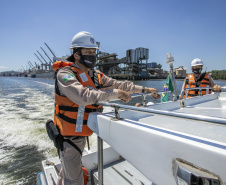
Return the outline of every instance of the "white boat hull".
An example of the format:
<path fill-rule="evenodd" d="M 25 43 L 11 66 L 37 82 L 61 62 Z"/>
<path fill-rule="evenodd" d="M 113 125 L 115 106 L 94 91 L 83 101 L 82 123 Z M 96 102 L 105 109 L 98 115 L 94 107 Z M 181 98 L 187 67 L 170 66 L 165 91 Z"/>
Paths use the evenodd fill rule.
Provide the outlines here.
<path fill-rule="evenodd" d="M 153 114 L 145 113 L 141 113 L 133 111 L 121 111 L 120 115 L 124 120 L 114 120 L 114 113 L 103 114 L 94 113 L 90 114 L 88 125 L 95 133 L 105 141 L 149 179 L 156 184 L 163 185 L 174 185 L 178 179 L 177 175 L 175 175 L 175 164 L 176 160 L 182 161 L 191 165 L 195 168 L 206 171 L 211 175 L 219 179 L 222 183 L 226 183 L 226 140 L 224 139 L 226 131 L 226 126 L 221 124 L 215 124 L 202 121 L 192 120 Z M 177 112 L 181 112 L 186 110 L 180 107 L 180 102 L 170 102 L 163 108 Z M 212 96 L 200 97 L 201 98 L 197 105 L 201 106 L 204 103 L 209 102 L 211 108 L 211 101 L 207 99 L 212 99 L 213 103 L 216 99 L 215 95 Z M 151 106 L 150 108 L 155 109 L 157 106 L 159 110 L 162 105 Z M 221 105 L 225 107 L 225 102 L 223 97 L 221 100 Z M 189 102 L 187 99 L 186 103 L 189 107 Z M 191 98 L 191 102 L 195 103 Z"/>

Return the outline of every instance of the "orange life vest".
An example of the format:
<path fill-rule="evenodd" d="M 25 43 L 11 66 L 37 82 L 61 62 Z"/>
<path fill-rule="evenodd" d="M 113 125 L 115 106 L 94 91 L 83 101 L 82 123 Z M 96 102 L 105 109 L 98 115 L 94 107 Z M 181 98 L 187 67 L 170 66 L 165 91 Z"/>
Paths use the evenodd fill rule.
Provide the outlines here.
<path fill-rule="evenodd" d="M 57 71 L 59 68 L 71 66 L 73 63 L 70 62 L 58 61 L 52 64 L 54 65 L 52 66 L 54 71 Z"/>
<path fill-rule="evenodd" d="M 210 79 L 210 75 L 208 74 L 201 74 L 200 79 L 195 80 L 194 76 L 191 74 L 187 74 L 185 84 L 185 88 L 190 88 L 201 87 L 205 87 L 210 86 L 209 79 Z M 200 91 L 193 89 L 195 90 L 190 90 L 189 89 L 187 98 L 193 97 L 195 96 L 199 96 Z M 202 89 L 202 95 L 206 95 L 206 93 L 207 89 Z M 186 98 L 186 89 L 184 92 L 184 98 Z M 209 88 L 209 94 L 211 94 L 211 90 Z"/>
<path fill-rule="evenodd" d="M 79 106 L 79 105 L 73 102 L 68 98 L 65 96 L 61 96 L 57 85 L 57 80 L 56 78 L 55 89 L 55 107 L 54 124 L 57 125 L 60 131 L 61 135 L 66 136 L 89 136 L 94 132 L 87 126 L 87 122 L 88 118 L 90 112 L 96 112 L 98 108 L 99 110 L 102 106 L 94 105 L 89 105 L 85 106 L 85 110 L 83 120 L 82 132 L 76 132 L 76 124 Z M 103 85 L 101 79 L 104 73 L 100 73 L 94 72 L 94 82 L 88 74 L 81 69 L 71 66 L 71 63 L 68 63 L 69 65 L 68 69 L 70 69 L 78 80 L 84 87 L 95 88 L 102 88 Z M 60 69 L 57 67 L 57 63 L 60 66 L 67 66 L 67 63 L 62 63 L 62 61 L 59 61 L 54 63 L 54 68 L 55 70 Z M 88 80 L 84 82 L 83 81 L 80 76 L 80 74 L 81 74 L 86 76 Z"/>

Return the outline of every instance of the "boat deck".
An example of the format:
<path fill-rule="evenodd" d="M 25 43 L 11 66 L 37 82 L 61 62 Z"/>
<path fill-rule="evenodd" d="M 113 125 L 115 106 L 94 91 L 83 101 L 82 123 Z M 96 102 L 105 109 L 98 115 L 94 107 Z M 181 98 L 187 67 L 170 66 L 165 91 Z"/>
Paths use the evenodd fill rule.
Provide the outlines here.
<path fill-rule="evenodd" d="M 135 107 L 123 105 L 106 103 L 101 105 L 115 107 L 119 110 L 120 120 L 115 112 L 101 113 L 92 113 L 89 118 L 88 125 L 97 135 L 111 146 L 116 151 L 149 179 L 156 184 L 166 184 L 173 185 L 178 181 L 177 176 L 177 170 L 182 168 L 177 166 L 181 162 L 189 167 L 199 169 L 200 174 L 206 171 L 216 179 L 222 179 L 218 181 L 226 182 L 225 173 L 226 139 L 225 135 L 226 131 L 226 93 L 217 93 L 204 96 L 191 98 L 180 101 L 162 103 L 144 107 Z M 183 182 L 187 179 L 183 177 Z"/>
<path fill-rule="evenodd" d="M 226 139 L 225 135 L 226 131 L 226 125 L 224 124 L 213 123 L 205 121 L 192 120 L 190 119 L 178 118 L 167 116 L 154 115 L 154 116 L 147 117 L 139 120 L 140 122 L 145 123 L 149 125 L 160 127 L 178 132 L 185 133 L 187 134 L 205 138 L 207 139 L 214 140 L 219 142 L 226 143 Z M 206 116 L 213 117 L 222 118 L 226 119 L 226 97 L 223 96 L 216 99 L 210 99 L 209 101 L 201 102 L 196 103 L 195 98 L 194 99 L 194 103 L 192 103 L 188 105 L 183 108 L 181 107 L 177 107 L 172 110 L 172 111 L 182 113 L 194 115 Z"/>
<path fill-rule="evenodd" d="M 207 115 L 213 117 L 226 118 L 226 96 L 225 98 L 223 92 L 220 97 L 216 99 L 214 99 L 204 102 L 198 104 L 190 105 L 189 107 L 189 105 L 184 108 L 179 108 L 181 109 L 175 111 L 179 112 L 192 114 L 199 115 Z"/>
<path fill-rule="evenodd" d="M 104 182 L 104 184 L 111 185 L 121 184 L 126 185 L 132 184 L 137 185 L 143 184 L 148 185 L 152 185 L 152 182 L 146 178 L 146 177 L 127 161 L 122 158 L 120 159 L 110 163 L 103 166 Z M 39 179 L 42 179 L 40 185 L 56 185 L 59 171 L 60 171 L 61 165 L 60 161 L 58 157 L 56 157 L 43 161 L 42 162 L 42 166 L 44 174 L 40 173 L 39 175 Z M 97 185 L 98 183 L 98 168 L 95 168 L 89 172 L 89 180 L 88 185 Z M 86 151 L 83 152 L 86 153 Z"/>
<path fill-rule="evenodd" d="M 104 166 L 103 170 L 104 180 L 104 184 L 109 185 L 125 185 L 129 184 L 138 185 L 152 185 L 152 182 L 149 180 L 133 166 L 127 161 L 123 159 L 118 161 L 117 161 Z M 98 169 L 92 170 L 92 172 L 93 175 L 91 179 L 92 179 L 92 184 L 98 184 Z"/>

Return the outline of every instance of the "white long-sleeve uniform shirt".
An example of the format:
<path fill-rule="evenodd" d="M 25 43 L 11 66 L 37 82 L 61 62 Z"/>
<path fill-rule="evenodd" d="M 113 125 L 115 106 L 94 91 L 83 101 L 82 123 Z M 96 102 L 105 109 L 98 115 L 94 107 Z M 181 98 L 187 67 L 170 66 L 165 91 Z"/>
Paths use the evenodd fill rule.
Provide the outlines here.
<path fill-rule="evenodd" d="M 94 104 L 99 101 L 107 101 L 113 99 L 117 99 L 118 97 L 118 90 L 116 89 L 120 89 L 127 92 L 131 94 L 136 93 L 141 93 L 142 91 L 142 86 L 132 84 L 134 83 L 130 81 L 120 81 L 110 78 L 105 75 L 101 78 L 103 85 L 103 89 L 95 89 L 97 88 L 91 89 L 85 87 L 80 83 L 74 75 L 74 74 L 71 70 L 66 68 L 63 68 L 58 71 L 57 76 L 57 83 L 59 88 L 60 94 L 65 96 L 67 97 L 76 104 L 84 106 Z M 65 76 L 67 76 L 69 75 L 71 76 L 70 80 L 65 80 Z M 80 67 L 75 64 L 72 65 L 78 68 Z"/>

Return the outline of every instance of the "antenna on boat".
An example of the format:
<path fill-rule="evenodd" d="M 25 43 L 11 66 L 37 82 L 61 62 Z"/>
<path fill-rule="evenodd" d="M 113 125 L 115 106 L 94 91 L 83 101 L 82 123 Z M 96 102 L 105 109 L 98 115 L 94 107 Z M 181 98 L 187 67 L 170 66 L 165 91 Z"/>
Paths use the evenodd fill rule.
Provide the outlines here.
<path fill-rule="evenodd" d="M 177 92 L 176 83 L 173 67 L 174 57 L 170 54 L 172 53 L 168 53 L 165 55 L 167 55 L 166 59 L 166 63 L 170 65 L 170 71 L 169 73 L 173 87 L 174 88 L 173 95 L 173 100 L 176 101 L 177 99 Z"/>

